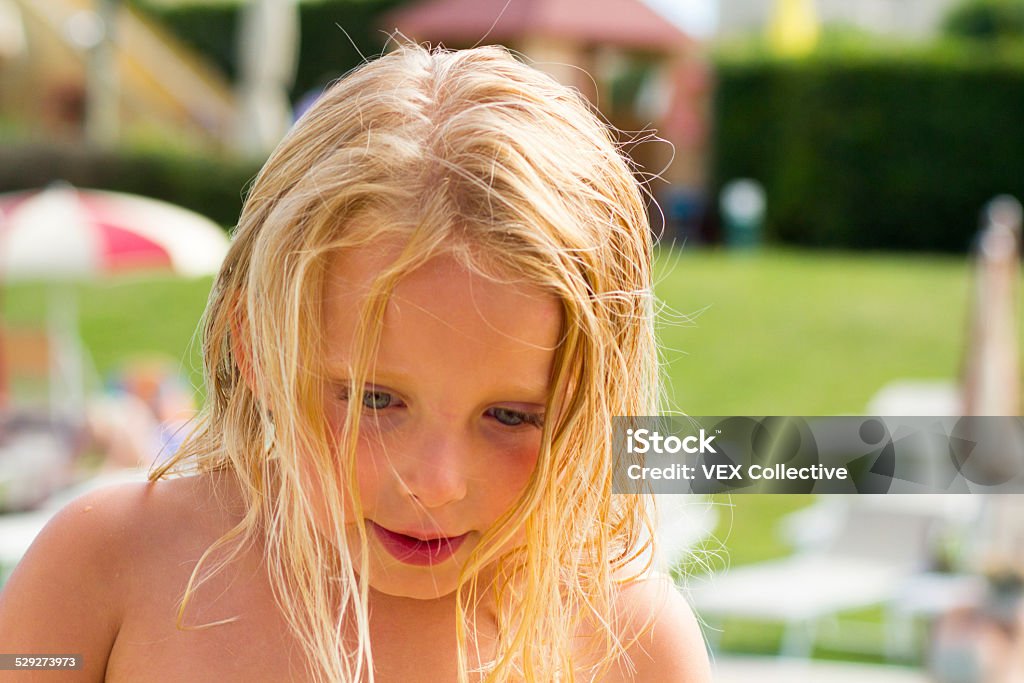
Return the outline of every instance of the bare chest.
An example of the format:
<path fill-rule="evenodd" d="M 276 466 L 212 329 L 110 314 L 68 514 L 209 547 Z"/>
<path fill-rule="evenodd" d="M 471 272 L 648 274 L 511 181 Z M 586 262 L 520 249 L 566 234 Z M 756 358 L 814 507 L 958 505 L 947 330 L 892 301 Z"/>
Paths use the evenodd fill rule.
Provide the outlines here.
<path fill-rule="evenodd" d="M 179 607 L 194 563 L 183 563 L 154 572 L 144 572 L 132 590 L 131 609 L 126 613 L 108 661 L 107 681 L 215 681 L 222 683 L 237 681 L 304 680 L 303 656 L 297 642 L 292 636 L 286 620 L 274 602 L 265 573 L 255 563 L 247 562 L 228 568 L 197 589 L 179 625 Z"/>
<path fill-rule="evenodd" d="M 114 682 L 176 681 L 229 683 L 236 681 L 309 681 L 305 652 L 273 598 L 268 576 L 258 561 L 243 561 L 239 566 L 226 569 L 197 590 L 180 627 L 177 623 L 180 597 L 184 592 L 194 563 L 182 563 L 179 567 L 149 576 L 145 585 L 136 586 L 131 612 L 126 614 L 108 661 L 106 680 Z M 371 603 L 371 637 L 376 682 L 383 683 L 405 683 L 449 681 L 458 680 L 458 653 L 453 609 L 421 610 L 408 614 L 394 614 L 380 608 L 375 613 Z M 477 666 L 482 658 L 476 651 L 470 653 L 471 666 Z"/>

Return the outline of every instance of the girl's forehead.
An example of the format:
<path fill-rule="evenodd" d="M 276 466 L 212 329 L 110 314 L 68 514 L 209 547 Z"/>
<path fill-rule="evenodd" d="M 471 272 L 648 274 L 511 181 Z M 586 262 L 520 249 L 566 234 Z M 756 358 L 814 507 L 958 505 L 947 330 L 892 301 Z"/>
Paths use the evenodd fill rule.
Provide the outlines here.
<path fill-rule="evenodd" d="M 557 298 L 539 286 L 510 278 L 490 277 L 468 267 L 452 254 L 440 254 L 402 274 L 388 297 L 382 322 L 382 351 L 398 343 L 417 345 L 429 341 L 458 343 L 465 352 L 486 351 L 498 356 L 502 353 L 519 354 L 532 350 L 553 354 L 561 333 L 562 307 Z M 381 274 L 393 265 L 401 250 L 388 245 L 367 245 L 339 251 L 331 257 L 325 285 L 323 317 L 329 355 L 349 356 L 362 310 Z"/>

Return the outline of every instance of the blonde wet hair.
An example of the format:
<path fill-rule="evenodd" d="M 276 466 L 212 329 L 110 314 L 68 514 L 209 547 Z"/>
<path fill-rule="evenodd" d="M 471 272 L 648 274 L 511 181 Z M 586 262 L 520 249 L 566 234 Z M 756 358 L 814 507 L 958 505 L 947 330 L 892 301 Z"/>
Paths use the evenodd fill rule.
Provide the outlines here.
<path fill-rule="evenodd" d="M 451 255 L 476 273 L 537 286 L 562 302 L 562 331 L 554 362 L 538 464 L 521 498 L 483 537 L 460 581 L 457 624 L 461 681 L 469 680 L 473 611 L 484 592 L 494 595 L 499 627 L 496 657 L 478 672 L 488 681 L 591 678 L 611 666 L 627 647 L 616 634 L 615 592 L 650 541 L 642 497 L 612 495 L 612 416 L 656 413 L 658 376 L 652 305 L 651 238 L 644 195 L 611 132 L 579 94 L 494 46 L 453 52 L 408 44 L 355 70 L 328 89 L 273 152 L 249 192 L 228 257 L 214 286 L 205 316 L 203 346 L 208 399 L 195 432 L 154 479 L 176 472 L 228 470 L 238 478 L 246 506 L 244 520 L 203 556 L 181 603 L 179 626 L 194 590 L 250 542 L 264 543 L 274 595 L 306 652 L 311 678 L 332 681 L 372 680 L 373 662 L 367 615 L 366 535 L 359 523 L 364 558 L 358 565 L 344 548 L 346 501 L 357 520 L 362 518 L 354 464 L 361 401 L 350 401 L 343 434 L 330 435 L 323 404 L 325 377 L 321 340 L 323 287 L 331 255 L 353 247 L 400 241 L 402 253 L 376 279 L 361 313 L 352 379 L 354 392 L 367 380 L 389 293 L 403 276 L 439 254 Z M 577 635 L 584 628 L 592 634 L 586 671 L 581 674 Z M 325 507 L 331 519 L 326 532 L 312 523 L 314 506 Z M 482 587 L 476 584 L 485 565 L 497 579 Z M 518 532 L 526 540 L 511 551 L 503 551 Z"/>

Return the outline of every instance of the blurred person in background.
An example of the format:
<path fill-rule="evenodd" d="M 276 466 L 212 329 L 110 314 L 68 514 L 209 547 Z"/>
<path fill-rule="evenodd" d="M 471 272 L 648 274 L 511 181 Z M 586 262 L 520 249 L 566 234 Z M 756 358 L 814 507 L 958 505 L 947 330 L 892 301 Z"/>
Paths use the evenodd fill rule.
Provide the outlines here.
<path fill-rule="evenodd" d="M 932 632 L 928 662 L 930 671 L 938 683 L 1024 683 L 1024 497 L 1017 495 L 988 495 L 982 513 L 965 548 L 965 569 L 984 577 L 984 589 L 978 598 L 968 600 L 938 617 Z"/>
<path fill-rule="evenodd" d="M 164 358 L 144 358 L 127 363 L 111 378 L 109 390 L 99 397 L 90 401 L 87 410 L 87 425 L 93 448 L 103 454 L 105 465 L 112 467 L 133 467 L 148 468 L 164 461 L 175 453 L 187 434 L 187 425 L 195 413 L 195 404 L 190 390 L 177 371 L 176 364 Z"/>

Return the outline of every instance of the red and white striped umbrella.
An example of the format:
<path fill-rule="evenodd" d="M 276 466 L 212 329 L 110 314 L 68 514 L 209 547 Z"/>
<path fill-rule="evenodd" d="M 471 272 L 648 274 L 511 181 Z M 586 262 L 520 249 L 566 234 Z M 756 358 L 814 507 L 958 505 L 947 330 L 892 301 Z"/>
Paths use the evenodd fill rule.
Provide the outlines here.
<path fill-rule="evenodd" d="M 223 230 L 212 221 L 196 213 L 161 201 L 123 193 L 76 189 L 68 185 L 57 185 L 41 191 L 0 195 L 0 275 L 9 280 L 59 280 L 94 278 L 127 271 L 164 270 L 187 276 L 207 275 L 217 272 L 228 248 L 228 240 Z"/>

